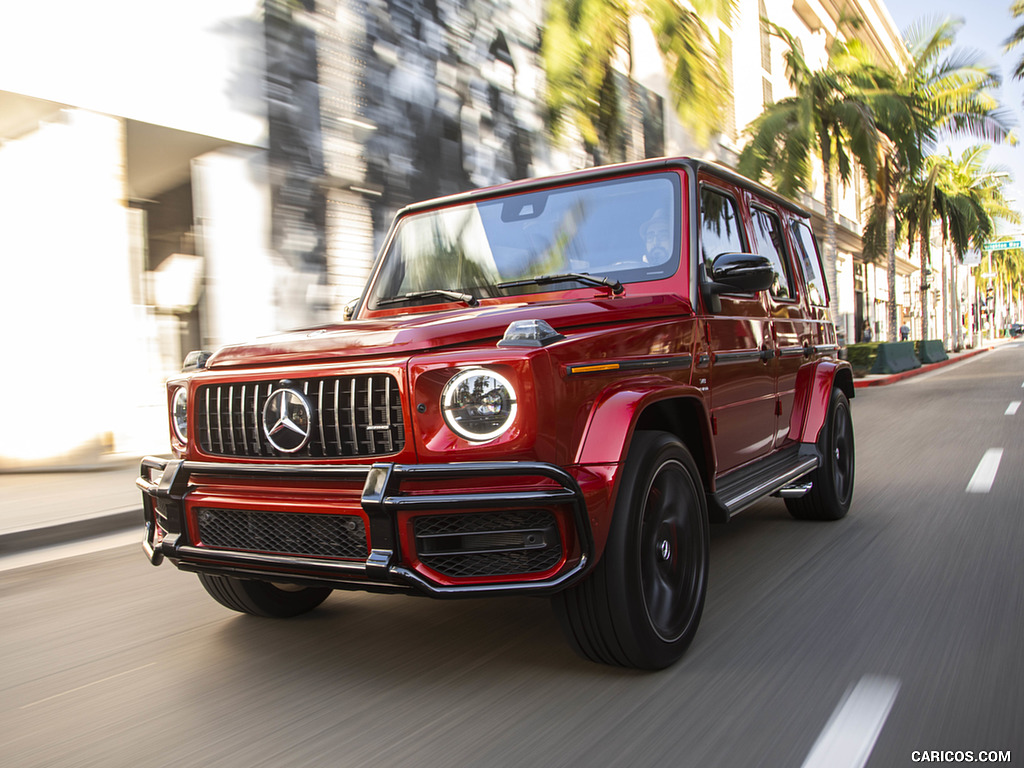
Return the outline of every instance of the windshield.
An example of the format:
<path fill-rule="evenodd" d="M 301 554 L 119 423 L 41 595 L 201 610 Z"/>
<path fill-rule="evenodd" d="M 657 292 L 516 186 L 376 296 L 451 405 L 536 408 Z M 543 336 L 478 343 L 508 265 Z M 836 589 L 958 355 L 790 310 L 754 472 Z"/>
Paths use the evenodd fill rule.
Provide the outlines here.
<path fill-rule="evenodd" d="M 665 173 L 590 183 L 521 194 L 411 215 L 401 220 L 367 302 L 370 309 L 452 301 L 446 294 L 458 293 L 477 299 L 582 287 L 586 276 L 626 283 L 660 279 L 675 272 L 679 259 L 679 179 L 675 174 Z M 565 274 L 565 280 L 535 284 L 531 278 Z"/>

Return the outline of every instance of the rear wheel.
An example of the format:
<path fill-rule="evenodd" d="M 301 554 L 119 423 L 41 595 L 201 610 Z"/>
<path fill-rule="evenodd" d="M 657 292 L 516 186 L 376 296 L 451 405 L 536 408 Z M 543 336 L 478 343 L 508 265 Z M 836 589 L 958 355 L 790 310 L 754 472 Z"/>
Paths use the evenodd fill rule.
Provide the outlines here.
<path fill-rule="evenodd" d="M 804 497 L 786 500 L 787 508 L 794 518 L 808 520 L 838 520 L 846 515 L 852 500 L 855 470 L 855 451 L 852 419 L 848 397 L 838 387 L 832 392 L 827 419 L 820 436 L 818 444 L 823 463 L 807 477 L 812 481 L 812 488 Z"/>
<path fill-rule="evenodd" d="M 661 669 L 679 660 L 696 633 L 706 596 L 709 553 L 709 530 L 704 492 L 696 465 L 684 445 L 672 435 L 663 432 L 638 432 L 634 437 L 623 472 L 608 541 L 599 564 L 582 583 L 555 596 L 554 605 L 569 642 L 582 657 L 598 662 L 647 669 Z"/>
<path fill-rule="evenodd" d="M 240 612 L 269 618 L 286 618 L 309 612 L 321 604 L 333 591 L 328 587 L 299 587 L 254 580 L 246 580 L 225 576 L 199 573 L 199 579 L 206 591 L 218 602 L 228 608 Z"/>

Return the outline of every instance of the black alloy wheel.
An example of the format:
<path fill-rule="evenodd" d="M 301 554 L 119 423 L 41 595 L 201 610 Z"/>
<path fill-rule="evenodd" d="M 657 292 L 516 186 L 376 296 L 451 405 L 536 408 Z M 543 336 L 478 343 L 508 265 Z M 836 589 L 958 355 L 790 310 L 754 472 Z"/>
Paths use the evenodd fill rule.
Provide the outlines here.
<path fill-rule="evenodd" d="M 812 489 L 803 497 L 785 500 L 787 507 L 793 517 L 798 519 L 833 521 L 843 518 L 849 510 L 852 500 L 855 475 L 855 449 L 852 419 L 848 397 L 838 387 L 832 393 L 826 422 L 819 437 L 818 446 L 823 463 L 807 477 L 812 481 Z"/>
<path fill-rule="evenodd" d="M 610 532 L 603 556 L 593 572 L 580 584 L 555 596 L 554 605 L 569 642 L 582 657 L 598 662 L 645 669 L 663 669 L 680 658 L 695 636 L 705 600 L 709 557 L 709 530 L 704 491 L 695 463 L 684 445 L 672 434 L 651 431 L 635 434 L 623 471 Z"/>

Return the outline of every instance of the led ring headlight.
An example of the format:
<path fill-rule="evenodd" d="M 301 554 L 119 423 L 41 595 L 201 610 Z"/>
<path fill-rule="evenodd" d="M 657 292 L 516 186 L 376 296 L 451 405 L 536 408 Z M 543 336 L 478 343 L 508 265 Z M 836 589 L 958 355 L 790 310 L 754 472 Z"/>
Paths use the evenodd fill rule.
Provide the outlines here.
<path fill-rule="evenodd" d="M 183 444 L 187 442 L 187 387 L 180 387 L 173 393 L 171 404 L 171 421 L 174 433 L 178 440 Z"/>
<path fill-rule="evenodd" d="M 472 368 L 460 372 L 447 383 L 441 395 L 443 417 L 449 428 L 462 437 L 475 442 L 487 441 L 498 437 L 510 427 L 516 416 L 517 406 L 515 390 L 506 378 L 494 371 L 482 368 Z"/>

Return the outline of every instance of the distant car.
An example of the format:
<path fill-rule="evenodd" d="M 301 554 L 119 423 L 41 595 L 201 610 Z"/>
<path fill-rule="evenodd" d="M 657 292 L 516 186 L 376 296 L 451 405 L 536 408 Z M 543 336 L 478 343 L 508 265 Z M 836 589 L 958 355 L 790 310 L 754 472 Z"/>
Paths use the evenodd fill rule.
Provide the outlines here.
<path fill-rule="evenodd" d="M 236 611 L 274 618 L 311 611 L 335 589 L 420 593 L 436 597 L 524 594 L 551 595 L 570 644 L 593 661 L 650 669 L 666 667 L 680 657 L 696 633 L 708 586 L 709 528 L 768 496 L 781 497 L 796 519 L 837 520 L 850 508 L 854 478 L 851 366 L 839 358 L 826 285 L 807 211 L 761 186 L 710 163 L 679 157 L 587 170 L 552 178 L 530 180 L 413 205 L 401 210 L 349 322 L 269 337 L 188 358 L 183 373 L 167 383 L 172 459 L 146 458 L 138 482 L 146 497 L 146 550 L 153 565 L 165 559 L 197 575 L 213 599 Z"/>
<path fill-rule="evenodd" d="M 1015 322 L 1010 325 L 1008 329 L 1009 335 L 1014 338 L 1021 337 L 1019 336 L 1024 335 L 1024 325 Z"/>

